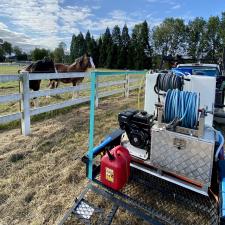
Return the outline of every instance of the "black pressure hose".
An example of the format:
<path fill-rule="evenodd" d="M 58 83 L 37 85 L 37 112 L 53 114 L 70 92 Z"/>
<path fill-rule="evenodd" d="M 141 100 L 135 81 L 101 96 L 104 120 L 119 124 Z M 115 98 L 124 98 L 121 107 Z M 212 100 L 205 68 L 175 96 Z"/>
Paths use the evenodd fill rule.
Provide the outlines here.
<path fill-rule="evenodd" d="M 181 91 L 183 90 L 183 78 L 182 76 L 178 76 L 174 74 L 170 73 L 168 75 L 168 73 L 166 74 L 159 74 L 157 78 L 156 83 L 154 87 L 154 91 L 159 95 L 163 95 L 165 93 L 160 93 L 160 91 L 167 92 L 169 89 L 174 90 L 172 89 L 177 89 Z"/>

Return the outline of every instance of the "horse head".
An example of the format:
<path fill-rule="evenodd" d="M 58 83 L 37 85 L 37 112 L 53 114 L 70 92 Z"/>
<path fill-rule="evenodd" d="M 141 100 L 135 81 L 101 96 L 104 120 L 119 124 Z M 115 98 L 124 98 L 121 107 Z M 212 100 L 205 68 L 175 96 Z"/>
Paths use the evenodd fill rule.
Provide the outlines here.
<path fill-rule="evenodd" d="M 33 64 L 31 68 L 30 67 L 30 72 L 32 73 L 36 73 L 40 72 L 45 73 L 54 73 L 55 71 L 55 66 L 53 60 L 48 58 L 49 57 L 45 57 L 41 60 L 39 60 L 34 63 Z"/>
<path fill-rule="evenodd" d="M 86 67 L 87 65 L 87 68 L 91 68 L 95 69 L 95 65 L 93 61 L 93 58 L 87 54 L 84 54 L 83 59 L 83 63 Z"/>
<path fill-rule="evenodd" d="M 30 72 L 32 67 L 34 63 L 31 63 L 31 64 L 24 66 L 20 69 L 18 71 L 19 74 L 23 72 Z"/>
<path fill-rule="evenodd" d="M 91 56 L 89 56 L 86 54 L 84 54 L 84 55 L 76 59 L 74 63 L 71 65 L 70 66 L 69 70 L 71 71 L 75 71 L 84 72 L 89 68 L 95 68 L 95 65 Z"/>

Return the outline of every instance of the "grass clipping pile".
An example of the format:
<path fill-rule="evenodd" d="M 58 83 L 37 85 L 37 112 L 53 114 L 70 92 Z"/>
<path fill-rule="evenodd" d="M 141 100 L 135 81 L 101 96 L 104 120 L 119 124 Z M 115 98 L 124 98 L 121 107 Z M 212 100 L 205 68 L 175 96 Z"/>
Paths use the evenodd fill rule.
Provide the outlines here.
<path fill-rule="evenodd" d="M 85 165 L 81 162 L 81 158 L 87 150 L 88 144 L 89 122 L 89 105 L 85 105 L 72 108 L 68 113 L 59 114 L 53 118 L 32 123 L 32 134 L 28 137 L 21 136 L 19 129 L 7 130 L 0 131 L 0 216 L 0 225 L 27 224 L 35 225 L 42 224 L 57 224 L 71 205 L 76 197 L 80 194 L 87 182 L 85 175 Z M 117 114 L 122 110 L 136 105 L 136 96 L 132 96 L 128 100 L 119 96 L 102 101 L 96 115 L 96 145 L 113 127 L 117 127 Z M 133 224 L 131 219 L 130 224 Z"/>

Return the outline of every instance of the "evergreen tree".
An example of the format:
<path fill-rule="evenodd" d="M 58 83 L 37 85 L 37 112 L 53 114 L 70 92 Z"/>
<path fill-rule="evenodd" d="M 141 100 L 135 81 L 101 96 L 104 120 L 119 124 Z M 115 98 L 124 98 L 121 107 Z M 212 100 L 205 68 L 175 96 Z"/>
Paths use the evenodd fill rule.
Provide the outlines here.
<path fill-rule="evenodd" d="M 114 65 L 114 58 L 116 55 L 116 46 L 114 46 L 111 42 L 111 46 L 110 44 L 107 51 L 107 56 L 106 61 L 105 68 L 110 68 L 108 69 L 116 68 Z"/>
<path fill-rule="evenodd" d="M 75 58 L 75 48 L 74 50 L 76 40 L 76 36 L 75 33 L 72 37 L 70 48 L 70 61 L 73 62 L 74 62 Z"/>
<path fill-rule="evenodd" d="M 147 21 L 144 21 L 141 28 L 141 46 L 143 49 L 143 53 L 142 57 L 143 63 L 143 67 L 144 69 L 148 69 L 152 67 L 152 49 L 150 45 L 150 32 Z"/>
<path fill-rule="evenodd" d="M 118 68 L 120 69 L 129 68 L 128 65 L 128 51 L 130 42 L 130 38 L 128 28 L 126 24 L 125 24 L 122 30 L 121 41 L 121 47 L 119 51 L 118 60 Z"/>
<path fill-rule="evenodd" d="M 146 21 L 143 22 L 143 23 L 135 25 L 134 29 L 133 29 L 131 41 L 131 45 L 129 49 L 129 67 L 133 69 L 146 69 L 151 67 L 151 57 L 152 53 L 151 48 L 149 43 L 150 39 L 149 34 L 149 30 L 148 25 Z M 133 66 L 131 65 L 132 63 L 133 65 Z"/>
<path fill-rule="evenodd" d="M 121 33 L 120 29 L 118 25 L 117 25 L 113 28 L 112 33 L 112 45 L 110 51 L 111 57 L 110 55 L 111 59 L 111 68 L 118 68 L 118 64 L 119 58 L 118 58 L 121 47 Z"/>
<path fill-rule="evenodd" d="M 132 43 L 131 45 L 133 49 L 134 53 L 133 58 L 134 62 L 134 66 L 133 68 L 138 70 L 143 68 L 143 54 L 144 48 L 141 41 L 142 37 L 141 39 L 142 32 L 141 34 L 142 28 L 142 24 L 136 24 L 133 30 L 131 43 Z"/>
<path fill-rule="evenodd" d="M 129 69 L 139 69 L 140 65 L 140 53 L 142 50 L 140 48 L 139 36 L 141 35 L 140 32 L 141 28 L 141 24 L 136 24 L 132 32 L 130 44 L 128 50 L 128 63 Z"/>
<path fill-rule="evenodd" d="M 87 48 L 85 40 L 83 35 L 80 31 L 80 33 L 77 37 L 76 43 L 78 48 L 77 55 L 76 53 L 76 58 L 78 58 L 85 54 L 87 52 Z"/>
<path fill-rule="evenodd" d="M 96 67 L 98 67 L 99 59 L 99 48 L 97 42 L 94 38 L 93 36 L 92 39 L 93 51 L 91 56 L 93 57 L 93 61 L 94 61 Z"/>
<path fill-rule="evenodd" d="M 132 42 L 133 38 L 131 36 L 131 41 L 129 47 L 128 45 L 128 50 L 127 65 L 127 69 L 135 69 L 135 61 L 136 57 L 134 57 L 135 55 L 135 48 L 133 40 Z"/>
<path fill-rule="evenodd" d="M 121 33 L 120 29 L 118 25 L 114 26 L 114 27 L 112 31 L 112 40 L 113 44 L 114 44 L 119 47 L 120 47 L 121 43 Z"/>
<path fill-rule="evenodd" d="M 74 60 L 80 57 L 86 53 L 87 49 L 87 47 L 86 42 L 82 33 L 81 32 L 76 36 L 74 35 L 72 39 L 71 48 L 70 48 L 71 50 L 71 54 L 70 52 L 71 56 L 72 62 L 74 62 Z"/>
<path fill-rule="evenodd" d="M 110 30 L 107 26 L 107 28 L 102 38 L 102 45 L 100 50 L 100 54 L 99 61 L 100 65 L 107 68 L 111 67 L 112 63 L 111 61 L 112 59 L 111 52 L 112 54 L 112 48 L 111 50 L 112 43 L 112 39 L 110 31 Z"/>
<path fill-rule="evenodd" d="M 101 53 L 102 45 L 102 38 L 101 35 L 97 42 L 98 56 L 98 60 L 97 58 L 98 63 L 98 67 L 102 67 L 105 65 L 103 64 L 102 63 Z"/>
<path fill-rule="evenodd" d="M 87 53 L 91 55 L 92 55 L 93 51 L 93 43 L 90 32 L 88 30 L 85 37 L 85 40 L 87 49 Z"/>

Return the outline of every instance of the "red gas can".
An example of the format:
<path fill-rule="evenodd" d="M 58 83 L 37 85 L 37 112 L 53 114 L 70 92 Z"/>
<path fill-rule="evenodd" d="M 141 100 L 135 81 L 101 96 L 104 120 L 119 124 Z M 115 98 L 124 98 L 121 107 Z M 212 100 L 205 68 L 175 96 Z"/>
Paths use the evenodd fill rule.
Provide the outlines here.
<path fill-rule="evenodd" d="M 128 150 L 122 146 L 118 146 L 114 148 L 109 152 L 109 151 L 102 157 L 101 162 L 100 177 L 100 181 L 105 185 L 115 190 L 119 190 L 124 187 L 124 186 L 127 182 L 130 174 L 130 165 L 131 157 Z"/>

